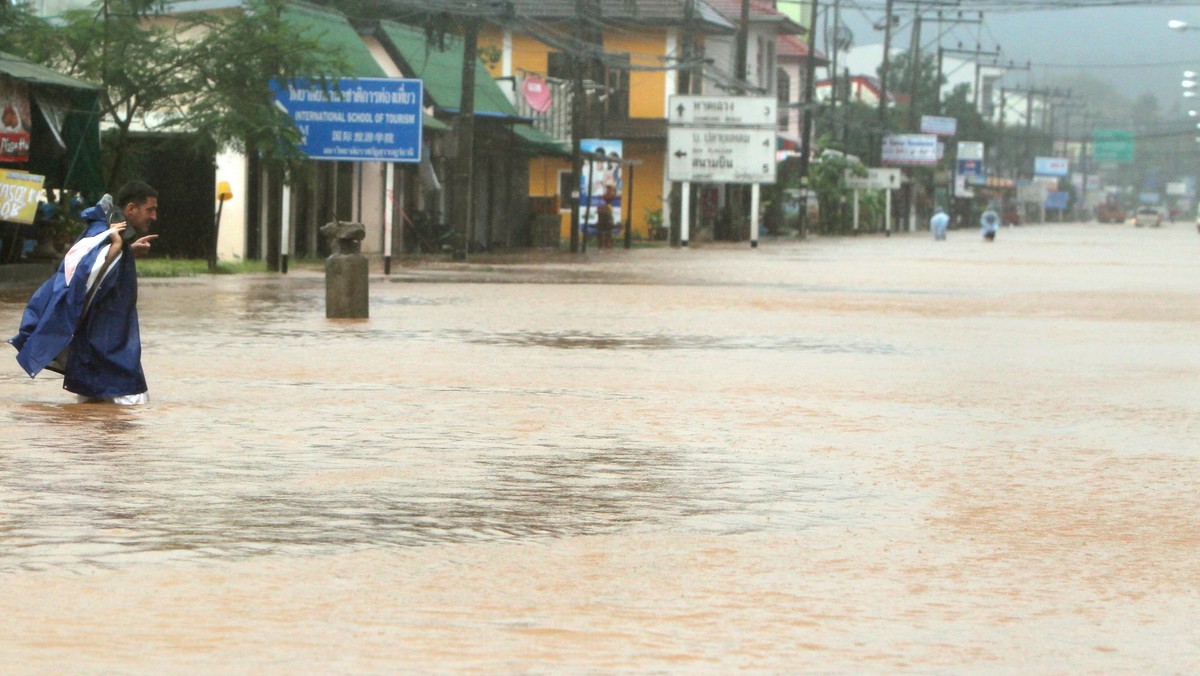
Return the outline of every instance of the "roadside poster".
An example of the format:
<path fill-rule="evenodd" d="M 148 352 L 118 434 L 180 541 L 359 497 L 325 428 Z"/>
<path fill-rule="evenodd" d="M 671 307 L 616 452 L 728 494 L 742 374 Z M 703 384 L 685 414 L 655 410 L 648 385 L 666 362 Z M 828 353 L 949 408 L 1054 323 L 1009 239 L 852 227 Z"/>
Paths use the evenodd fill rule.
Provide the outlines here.
<path fill-rule="evenodd" d="M 1050 209 L 1064 210 L 1068 208 L 1069 204 L 1070 193 L 1063 191 L 1058 191 L 1054 192 L 1047 192 L 1044 204 L 1045 208 Z"/>
<path fill-rule="evenodd" d="M 922 115 L 920 129 L 922 133 L 933 134 L 940 136 L 955 136 L 957 125 L 957 118 Z"/>
<path fill-rule="evenodd" d="M 24 82 L 0 75 L 0 162 L 27 162 L 29 155 L 30 133 L 32 125 L 31 120 L 28 85 Z"/>
<path fill-rule="evenodd" d="M 1068 176 L 1069 172 L 1069 159 L 1061 157 L 1047 157 L 1039 156 L 1035 158 L 1035 175 L 1044 176 Z"/>
<path fill-rule="evenodd" d="M 984 171 L 984 165 L 982 160 L 972 159 L 963 159 L 960 157 L 957 164 L 957 175 L 966 177 L 971 182 L 976 183 L 985 176 Z"/>
<path fill-rule="evenodd" d="M 311 159 L 365 162 L 419 163 L 421 156 L 423 125 L 423 81 L 418 79 L 388 78 L 344 78 L 337 81 L 337 86 L 328 88 L 315 81 L 300 78 L 287 81 L 272 79 L 269 84 L 275 95 L 275 105 L 293 119 L 301 136 L 300 150 Z"/>
<path fill-rule="evenodd" d="M 908 166 L 933 166 L 937 164 L 938 156 L 938 136 L 931 134 L 899 134 L 886 136 L 883 140 L 882 149 L 882 160 L 885 165 Z"/>
<path fill-rule="evenodd" d="M 976 160 L 980 161 L 984 160 L 985 154 L 985 144 L 982 142 L 968 141 L 959 141 L 957 144 L 957 158 L 960 160 Z"/>
<path fill-rule="evenodd" d="M 622 223 L 621 207 L 622 193 L 622 173 L 620 163 L 615 161 L 603 161 L 598 158 L 602 156 L 619 161 L 623 156 L 623 141 L 611 139 L 581 139 L 580 146 L 586 160 L 582 164 L 579 216 L 581 225 L 594 226 L 599 218 L 598 209 L 603 203 L 612 207 L 613 223 Z"/>
<path fill-rule="evenodd" d="M 0 220 L 32 225 L 35 219 L 40 194 L 45 177 L 40 175 L 11 170 L 0 170 Z"/>

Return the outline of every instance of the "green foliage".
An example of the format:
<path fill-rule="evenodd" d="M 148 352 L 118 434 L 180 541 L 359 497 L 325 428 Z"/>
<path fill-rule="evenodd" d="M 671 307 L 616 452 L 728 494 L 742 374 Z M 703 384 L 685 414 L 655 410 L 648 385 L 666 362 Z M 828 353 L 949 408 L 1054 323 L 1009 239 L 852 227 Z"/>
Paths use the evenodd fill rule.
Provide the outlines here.
<path fill-rule="evenodd" d="M 916 75 L 917 81 L 915 100 L 904 106 L 908 113 L 902 119 L 908 119 L 912 116 L 911 106 L 916 104 L 918 121 L 921 113 L 931 113 L 936 109 L 941 86 L 945 81 L 944 75 L 939 81 L 937 70 L 936 56 L 927 52 L 921 54 Z M 889 62 L 887 77 L 889 92 L 910 96 L 914 94 L 913 83 L 912 55 L 906 52 L 898 55 Z"/>
<path fill-rule="evenodd" d="M 138 276 L 148 278 L 163 278 L 192 277 L 210 273 L 206 260 L 197 259 L 147 258 L 137 261 Z M 267 272 L 266 262 L 262 261 L 219 262 L 216 270 L 211 274 L 239 274 Z"/>
<path fill-rule="evenodd" d="M 809 165 L 809 186 L 817 193 L 820 209 L 820 221 L 815 229 L 822 234 L 839 234 L 851 231 L 853 227 L 853 214 L 851 206 L 852 191 L 845 187 L 844 174 L 848 170 L 857 175 L 866 176 L 866 168 L 859 162 L 853 162 L 841 151 L 828 147 L 829 139 L 822 139 L 818 146 L 821 150 L 818 160 Z"/>
<path fill-rule="evenodd" d="M 0 34 L 6 41 L 6 49 L 72 76 L 102 85 L 101 112 L 114 131 L 105 135 L 108 183 L 113 184 L 121 174 L 130 133 L 141 122 L 154 131 L 191 131 L 200 143 L 260 154 L 269 160 L 283 160 L 295 166 L 303 159 L 297 149 L 300 136 L 290 118 L 274 106 L 268 83 L 271 78 L 306 77 L 324 82 L 344 67 L 343 57 L 322 45 L 317 36 L 306 35 L 283 20 L 284 0 L 248 0 L 242 11 L 195 13 L 164 16 L 155 13 L 158 3 L 141 0 L 104 0 L 88 8 L 68 11 L 52 24 L 15 9 L 0 13 Z"/>

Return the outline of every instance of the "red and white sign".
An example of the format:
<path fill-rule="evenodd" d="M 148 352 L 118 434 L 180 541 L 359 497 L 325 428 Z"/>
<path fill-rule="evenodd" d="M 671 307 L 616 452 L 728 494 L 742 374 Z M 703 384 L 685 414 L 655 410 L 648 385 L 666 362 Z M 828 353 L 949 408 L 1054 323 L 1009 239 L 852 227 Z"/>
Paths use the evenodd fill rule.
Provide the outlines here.
<path fill-rule="evenodd" d="M 539 112 L 546 112 L 551 106 L 553 102 L 550 87 L 541 77 L 530 73 L 526 77 L 522 86 L 522 93 L 527 103 L 535 110 Z"/>
<path fill-rule="evenodd" d="M 938 136 L 931 134 L 901 134 L 887 136 L 883 139 L 882 154 L 882 160 L 885 165 L 907 166 L 936 166 L 938 159 Z"/>
<path fill-rule="evenodd" d="M 31 123 L 28 84 L 8 77 L 0 77 L 0 162 L 24 162 L 28 161 Z"/>

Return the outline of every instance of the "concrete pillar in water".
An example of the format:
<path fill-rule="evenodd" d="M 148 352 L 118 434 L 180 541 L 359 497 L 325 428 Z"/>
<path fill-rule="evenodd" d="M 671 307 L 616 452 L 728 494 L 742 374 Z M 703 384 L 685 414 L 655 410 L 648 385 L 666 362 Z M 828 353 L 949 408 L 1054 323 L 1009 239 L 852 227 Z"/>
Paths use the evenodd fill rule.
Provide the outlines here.
<path fill-rule="evenodd" d="M 360 223 L 334 221 L 323 226 L 320 232 L 330 240 L 332 253 L 326 260 L 326 318 L 369 318 L 369 290 L 368 261 L 361 253 L 361 241 L 365 236 L 365 226 Z"/>

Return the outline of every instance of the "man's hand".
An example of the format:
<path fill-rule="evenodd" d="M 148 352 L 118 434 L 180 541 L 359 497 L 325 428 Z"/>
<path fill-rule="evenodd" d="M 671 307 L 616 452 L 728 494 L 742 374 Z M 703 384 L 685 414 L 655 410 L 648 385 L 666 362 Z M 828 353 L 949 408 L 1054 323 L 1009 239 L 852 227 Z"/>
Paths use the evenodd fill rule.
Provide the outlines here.
<path fill-rule="evenodd" d="M 112 249 L 114 252 L 119 250 L 122 245 L 122 238 L 121 233 L 127 226 L 127 222 L 119 222 L 111 225 L 107 232 L 109 233 L 109 237 Z"/>
<path fill-rule="evenodd" d="M 141 256 L 147 254 L 151 248 L 151 241 L 157 238 L 158 234 L 151 234 L 140 238 L 133 242 L 130 247 L 135 256 Z"/>

